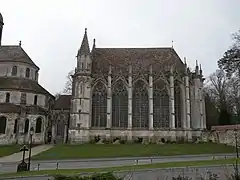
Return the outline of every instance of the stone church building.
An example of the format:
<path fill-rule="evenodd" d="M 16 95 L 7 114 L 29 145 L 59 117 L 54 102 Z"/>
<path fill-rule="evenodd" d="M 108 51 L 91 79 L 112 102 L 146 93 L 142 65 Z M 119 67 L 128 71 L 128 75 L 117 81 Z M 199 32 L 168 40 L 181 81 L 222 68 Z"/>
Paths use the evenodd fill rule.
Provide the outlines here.
<path fill-rule="evenodd" d="M 95 136 L 99 136 L 103 138 L 114 137 L 121 137 L 130 140 L 141 137 L 150 139 L 152 137 L 176 140 L 176 138 L 184 138 L 188 140 L 200 136 L 202 131 L 206 128 L 206 124 L 205 101 L 203 95 L 203 77 L 201 67 L 196 63 L 195 71 L 191 73 L 187 66 L 186 61 L 182 61 L 176 52 L 173 47 L 155 48 L 103 48 L 97 47 L 95 39 L 91 50 L 90 51 L 87 33 L 87 28 L 85 31 L 81 46 L 77 54 L 77 66 L 73 75 L 72 96 L 67 97 L 70 105 L 69 109 L 70 113 L 68 128 L 68 140 L 72 143 L 80 143 L 89 140 Z"/>
<path fill-rule="evenodd" d="M 34 132 L 33 137 L 33 143 L 40 144 L 45 143 L 49 127 L 48 115 L 50 111 L 50 108 L 54 102 L 54 97 L 38 83 L 39 72 L 40 68 L 34 63 L 21 46 L 21 42 L 17 45 L 2 45 L 1 41 L 4 23 L 0 12 L 0 144 L 25 143 L 29 143 L 29 132 L 32 127 Z"/>

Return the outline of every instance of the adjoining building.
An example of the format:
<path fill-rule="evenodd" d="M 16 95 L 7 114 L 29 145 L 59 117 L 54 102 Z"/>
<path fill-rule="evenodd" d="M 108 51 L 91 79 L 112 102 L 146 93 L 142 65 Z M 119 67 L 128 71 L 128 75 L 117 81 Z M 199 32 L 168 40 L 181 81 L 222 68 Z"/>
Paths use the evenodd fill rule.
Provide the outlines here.
<path fill-rule="evenodd" d="M 0 144 L 24 143 L 28 143 L 29 139 L 29 131 L 32 127 L 34 131 L 33 138 L 33 143 L 41 144 L 46 142 L 47 132 L 51 132 L 49 125 L 48 116 L 51 111 L 50 107 L 54 104 L 54 96 L 52 95 L 38 83 L 38 77 L 40 68 L 34 63 L 21 46 L 21 42 L 17 45 L 2 45 L 1 41 L 2 37 L 4 22 L 0 12 Z"/>

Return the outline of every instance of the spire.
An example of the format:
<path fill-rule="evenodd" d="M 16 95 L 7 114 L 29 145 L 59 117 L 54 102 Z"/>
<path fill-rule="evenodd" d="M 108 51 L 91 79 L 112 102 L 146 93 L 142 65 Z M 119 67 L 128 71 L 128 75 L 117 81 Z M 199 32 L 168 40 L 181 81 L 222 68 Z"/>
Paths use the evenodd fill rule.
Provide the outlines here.
<path fill-rule="evenodd" d="M 81 46 L 78 52 L 77 56 L 86 55 L 87 55 L 91 52 L 90 51 L 88 40 L 87 33 L 87 28 L 85 28 L 85 32 L 82 42 Z"/>
<path fill-rule="evenodd" d="M 95 49 L 96 45 L 96 39 L 94 37 L 93 41 L 93 45 L 92 50 Z"/>
<path fill-rule="evenodd" d="M 202 76 L 202 72 L 201 63 L 200 66 L 200 76 Z"/>
<path fill-rule="evenodd" d="M 196 75 L 199 75 L 199 70 L 198 61 L 196 59 L 196 63 L 195 70 Z"/>
<path fill-rule="evenodd" d="M 188 73 L 188 72 L 187 68 L 188 70 L 187 66 L 186 57 L 184 57 L 184 61 L 185 71 L 185 75 L 189 74 Z"/>

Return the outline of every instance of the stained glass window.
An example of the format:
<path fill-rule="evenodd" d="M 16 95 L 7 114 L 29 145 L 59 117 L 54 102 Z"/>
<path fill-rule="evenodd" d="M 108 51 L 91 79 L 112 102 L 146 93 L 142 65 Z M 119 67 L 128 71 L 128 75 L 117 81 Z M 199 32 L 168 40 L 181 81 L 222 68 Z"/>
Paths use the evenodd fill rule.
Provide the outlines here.
<path fill-rule="evenodd" d="M 107 123 L 107 91 L 103 83 L 99 82 L 98 82 L 94 88 L 93 90 L 92 99 L 92 117 L 91 126 L 94 127 L 106 127 Z"/>
<path fill-rule="evenodd" d="M 168 96 L 166 88 L 164 88 L 164 83 L 160 81 L 159 81 L 155 83 L 154 82 L 153 93 L 153 127 L 156 128 L 168 128 L 169 126 L 169 96 Z"/>
<path fill-rule="evenodd" d="M 146 86 L 143 81 L 137 81 L 134 86 L 133 89 L 133 99 L 132 108 L 133 112 L 132 123 L 132 127 L 135 128 L 148 128 L 149 126 L 149 106 L 148 91 Z"/>
<path fill-rule="evenodd" d="M 112 127 L 116 127 L 127 128 L 128 126 L 128 94 L 127 90 L 122 81 L 118 81 L 114 86 L 112 92 Z"/>

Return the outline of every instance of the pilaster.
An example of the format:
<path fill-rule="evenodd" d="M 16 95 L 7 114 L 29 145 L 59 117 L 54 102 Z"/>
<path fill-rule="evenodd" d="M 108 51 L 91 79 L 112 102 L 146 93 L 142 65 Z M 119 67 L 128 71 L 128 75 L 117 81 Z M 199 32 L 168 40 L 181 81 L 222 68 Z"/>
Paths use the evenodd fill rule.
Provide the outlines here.
<path fill-rule="evenodd" d="M 128 83 L 128 129 L 131 130 L 132 128 L 132 65 L 130 65 L 129 68 Z"/>
<path fill-rule="evenodd" d="M 108 84 L 107 89 L 108 87 L 107 92 L 107 128 L 111 128 L 111 122 L 112 124 L 111 120 L 111 116 L 112 104 L 112 90 L 110 89 L 112 89 L 111 85 L 112 87 L 111 83 L 112 79 L 111 77 L 112 71 L 111 73 L 112 69 L 111 71 L 111 66 L 109 66 L 108 80 Z"/>
<path fill-rule="evenodd" d="M 189 129 L 191 128 L 191 124 L 190 120 L 191 121 L 190 102 L 190 96 L 189 83 L 189 79 L 188 75 L 185 75 L 185 87 L 186 97 L 185 95 L 186 100 L 185 98 L 186 104 L 186 128 Z"/>
<path fill-rule="evenodd" d="M 180 91 L 181 99 L 180 97 L 181 103 L 181 108 L 180 106 L 181 112 L 181 118 L 182 128 L 185 129 L 186 129 L 187 125 L 186 127 L 187 124 L 186 119 L 186 96 L 185 91 L 184 84 L 180 84 Z M 184 78 L 183 79 L 184 81 Z"/>
<path fill-rule="evenodd" d="M 173 74 L 173 70 L 171 67 L 170 76 L 170 97 L 169 95 L 170 103 L 170 127 L 171 129 L 175 129 L 175 109 L 174 94 L 174 79 Z"/>
<path fill-rule="evenodd" d="M 153 84 L 152 69 L 152 65 L 150 66 L 149 81 L 149 89 L 148 93 L 150 94 L 148 94 L 149 100 L 149 130 L 153 130 Z"/>

